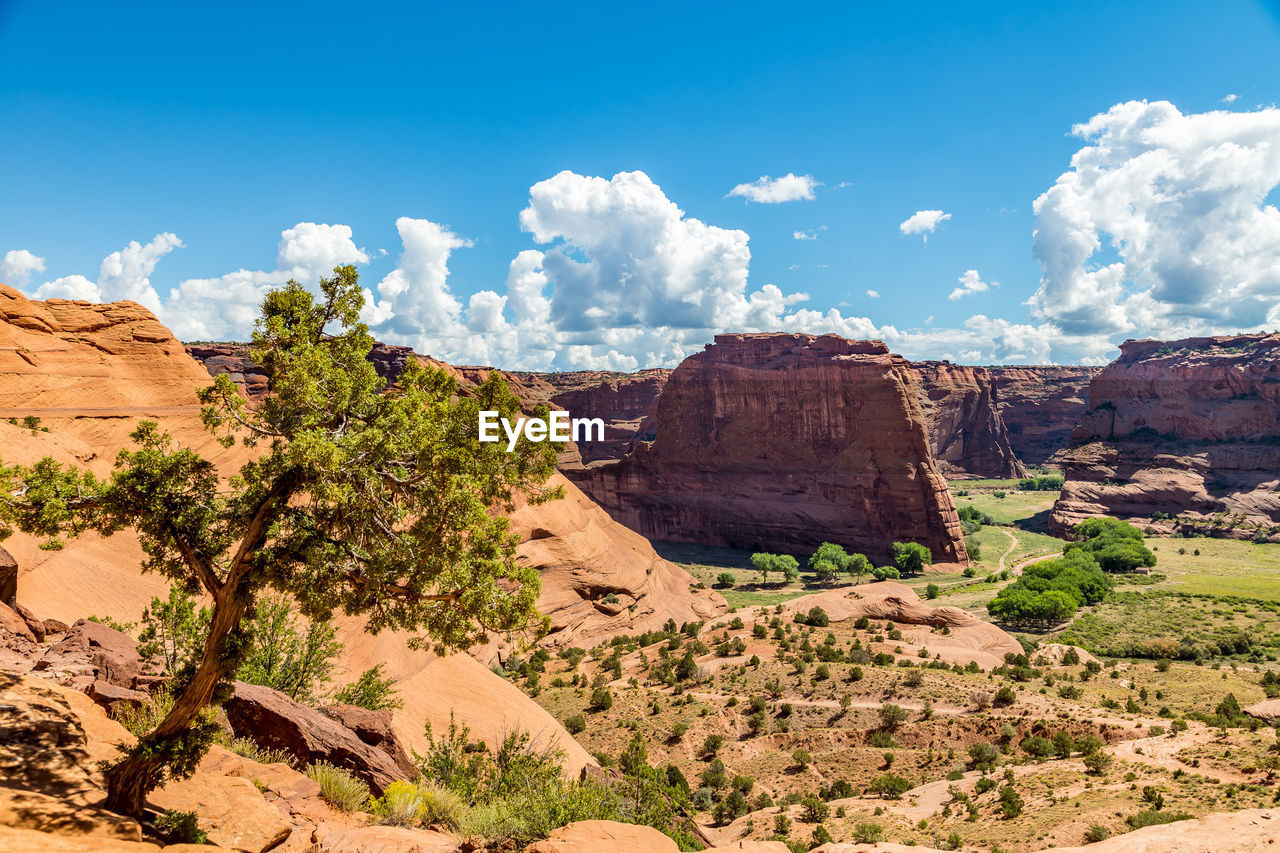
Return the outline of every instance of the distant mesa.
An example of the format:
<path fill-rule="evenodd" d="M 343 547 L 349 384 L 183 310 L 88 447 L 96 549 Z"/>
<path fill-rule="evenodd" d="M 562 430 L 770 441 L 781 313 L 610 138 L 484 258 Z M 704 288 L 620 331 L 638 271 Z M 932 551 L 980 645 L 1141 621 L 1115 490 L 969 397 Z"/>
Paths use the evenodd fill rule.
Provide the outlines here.
<path fill-rule="evenodd" d="M 929 547 L 937 563 L 967 562 L 962 531 L 945 482 L 931 455 L 915 376 L 909 364 L 878 341 L 851 341 L 833 335 L 771 334 L 726 334 L 683 362 L 666 380 L 653 415 L 654 442 L 636 444 L 623 460 L 564 471 L 615 518 L 646 537 L 799 554 L 828 539 L 863 552 L 876 561 L 888 562 L 892 541 L 916 541 Z"/>
<path fill-rule="evenodd" d="M 1174 341 L 1126 341 L 1121 347 L 1121 356 L 1092 378 L 1089 407 L 1072 433 L 1073 445 L 1064 456 L 1067 483 L 1050 516 L 1050 528 L 1058 534 L 1090 516 L 1147 519 L 1157 529 L 1280 542 L 1280 334 L 1252 334 L 1235 336 L 1190 338 Z"/>

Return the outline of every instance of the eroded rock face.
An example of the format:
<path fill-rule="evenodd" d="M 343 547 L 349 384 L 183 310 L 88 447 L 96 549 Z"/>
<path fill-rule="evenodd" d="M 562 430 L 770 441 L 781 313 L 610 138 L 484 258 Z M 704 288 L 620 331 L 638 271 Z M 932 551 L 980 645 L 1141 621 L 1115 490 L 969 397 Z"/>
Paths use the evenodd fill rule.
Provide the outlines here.
<path fill-rule="evenodd" d="M 652 419 L 656 412 L 657 400 L 672 371 L 667 369 L 649 369 L 630 374 L 597 371 L 533 374 L 553 387 L 556 393 L 549 399 L 554 405 L 567 411 L 575 418 L 601 418 L 604 422 L 604 441 L 582 442 L 579 447 L 583 463 L 621 459 L 631 448 L 635 441 L 651 441 L 655 437 Z"/>
<path fill-rule="evenodd" d="M 836 542 L 886 562 L 892 541 L 917 541 L 929 547 L 937 563 L 967 562 L 961 528 L 943 478 L 931 458 L 915 381 L 909 364 L 877 341 L 855 342 L 830 335 L 722 334 L 703 352 L 687 358 L 670 377 L 657 403 L 655 442 L 638 444 L 622 461 L 566 473 L 618 521 L 650 538 L 803 554 L 824 540 Z"/>
<path fill-rule="evenodd" d="M 998 390 L 990 371 L 985 368 L 956 365 L 946 361 L 912 362 L 920 393 L 919 397 L 932 452 L 940 470 L 947 476 L 970 476 L 986 478 L 1017 478 L 1027 476 L 1027 472 L 1013 450 L 1000 410 Z"/>
<path fill-rule="evenodd" d="M 1176 516 L 1172 525 L 1212 535 L 1267 539 L 1280 534 L 1280 334 L 1260 334 L 1172 341 L 1129 341 L 1121 346 L 1121 356 L 1093 379 L 1089 408 L 1072 434 L 1073 446 L 1064 457 L 1067 483 L 1050 517 L 1050 530 L 1060 534 L 1081 520 L 1096 516 L 1147 519 L 1154 513 Z"/>
<path fill-rule="evenodd" d="M 1055 464 L 1070 443 L 1071 432 L 1088 407 L 1090 381 L 1101 371 L 1099 367 L 1051 366 L 1012 366 L 987 368 L 995 383 L 998 395 L 998 410 L 1005 424 L 1011 446 L 1018 458 L 1026 465 Z"/>

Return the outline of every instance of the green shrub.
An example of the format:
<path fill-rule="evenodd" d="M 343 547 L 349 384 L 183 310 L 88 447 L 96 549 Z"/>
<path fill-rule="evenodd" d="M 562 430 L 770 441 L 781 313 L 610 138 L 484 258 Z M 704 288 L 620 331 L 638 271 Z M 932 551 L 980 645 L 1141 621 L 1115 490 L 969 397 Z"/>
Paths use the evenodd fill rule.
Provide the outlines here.
<path fill-rule="evenodd" d="M 307 767 L 304 774 L 319 784 L 322 798 L 339 811 L 350 812 L 360 811 L 364 809 L 369 800 L 369 789 L 367 785 L 347 771 L 326 762 L 317 762 Z"/>
<path fill-rule="evenodd" d="M 1085 841 L 1088 843 L 1095 843 L 1107 839 L 1110 835 L 1110 830 L 1101 825 L 1094 824 L 1089 826 L 1085 833 Z"/>
<path fill-rule="evenodd" d="M 1167 813 L 1150 810 L 1146 810 L 1130 816 L 1126 819 L 1126 823 L 1134 830 L 1148 826 L 1164 824 L 1193 819 L 1193 816 L 1185 813 Z"/>
<path fill-rule="evenodd" d="M 598 687 L 592 691 L 589 707 L 589 710 L 598 712 L 607 710 L 613 706 L 613 697 L 611 691 L 606 687 Z"/>
<path fill-rule="evenodd" d="M 261 764 L 281 763 L 292 764 L 293 756 L 284 750 L 273 748 L 263 747 L 251 738 L 247 737 L 238 737 L 231 740 L 226 747 L 231 752 Z"/>
<path fill-rule="evenodd" d="M 402 701 L 396 696 L 397 692 L 393 680 L 382 675 L 383 664 L 379 663 L 373 667 L 364 671 L 357 680 L 342 687 L 334 696 L 334 703 L 339 704 L 349 704 L 373 710 L 393 709 L 402 707 Z"/>
<path fill-rule="evenodd" d="M 171 844 L 207 844 L 207 836 L 198 826 L 198 815 L 194 812 L 185 812 L 166 810 L 156 818 L 154 825 L 155 831 Z"/>
<path fill-rule="evenodd" d="M 910 781 L 904 778 L 891 773 L 882 775 L 872 780 L 869 786 L 870 790 L 884 799 L 898 799 L 912 787 Z"/>
<path fill-rule="evenodd" d="M 430 782 L 418 782 L 396 781 L 389 786 L 382 796 L 371 801 L 369 810 L 379 819 L 379 823 L 407 827 L 438 825 L 456 829 L 463 820 L 465 808 L 461 800 L 455 793 Z"/>
<path fill-rule="evenodd" d="M 586 729 L 586 721 L 582 714 L 574 714 L 566 719 L 564 724 L 566 729 L 570 734 L 575 735 L 580 733 Z"/>

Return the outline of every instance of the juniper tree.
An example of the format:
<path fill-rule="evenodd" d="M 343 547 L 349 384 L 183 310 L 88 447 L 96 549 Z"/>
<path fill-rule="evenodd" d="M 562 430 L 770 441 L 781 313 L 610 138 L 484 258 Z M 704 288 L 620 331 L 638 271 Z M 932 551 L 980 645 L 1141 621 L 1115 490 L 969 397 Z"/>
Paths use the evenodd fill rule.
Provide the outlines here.
<path fill-rule="evenodd" d="M 140 816 L 148 793 L 166 779 L 189 776 L 206 750 L 214 728 L 206 706 L 225 699 L 248 642 L 243 624 L 260 594 L 269 589 L 288 596 L 308 619 L 328 619 L 336 609 L 361 618 L 370 633 L 391 629 L 414 633 L 414 646 L 433 646 L 440 654 L 484 641 L 488 633 L 537 626 L 538 573 L 515 562 L 516 539 L 502 514 L 521 495 L 535 504 L 561 495 L 544 484 L 554 469 L 557 445 L 520 440 L 510 454 L 503 444 L 478 442 L 478 411 L 495 410 L 508 419 L 519 415 L 519 404 L 495 372 L 469 396 L 462 396 L 452 376 L 412 361 L 390 389 L 367 358 L 374 342 L 358 316 L 364 302 L 355 268 L 345 265 L 320 282 L 319 298 L 294 281 L 266 295 L 253 335 L 251 357 L 269 374 L 272 394 L 251 410 L 225 374 L 201 393 L 203 425 L 227 448 L 242 442 L 251 458 L 225 479 L 211 460 L 179 444 L 155 422 L 141 421 L 106 480 L 46 458 L 31 466 L 0 467 L 0 536 L 14 527 L 45 539 L 48 548 L 90 529 L 106 535 L 134 529 L 146 555 L 142 568 L 209 596 L 214 606 L 200 654 L 174 678 L 174 704 L 169 714 L 107 773 L 109 809 Z"/>

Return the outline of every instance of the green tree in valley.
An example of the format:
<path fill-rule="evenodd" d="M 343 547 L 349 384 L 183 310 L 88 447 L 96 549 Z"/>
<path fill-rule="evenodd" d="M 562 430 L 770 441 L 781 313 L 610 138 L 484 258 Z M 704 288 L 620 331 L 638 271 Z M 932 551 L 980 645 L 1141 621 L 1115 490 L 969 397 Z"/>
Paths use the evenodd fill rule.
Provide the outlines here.
<path fill-rule="evenodd" d="M 921 573 L 925 567 L 932 563 L 932 557 L 930 549 L 918 543 L 910 542 L 894 542 L 892 546 L 895 566 L 902 575 L 913 575 Z"/>
<path fill-rule="evenodd" d="M 767 584 L 769 573 L 777 573 L 782 575 L 787 582 L 792 582 L 799 576 L 799 563 L 793 556 L 767 553 L 756 553 L 751 556 L 753 567 L 761 573 L 761 584 Z"/>
<path fill-rule="evenodd" d="M 198 659 L 175 675 L 173 708 L 107 775 L 109 809 L 140 816 L 148 793 L 167 779 L 190 776 L 217 727 L 204 708 L 230 694 L 227 678 L 236 671 L 252 644 L 244 623 L 269 588 L 291 599 L 305 618 L 324 620 L 335 610 L 362 617 L 369 633 L 393 629 L 417 633 L 416 645 L 432 645 L 442 653 L 486 640 L 488 632 L 524 629 L 539 623 L 534 605 L 540 588 L 537 573 L 514 560 L 517 541 L 502 513 L 521 495 L 536 503 L 561 496 L 544 485 L 554 468 L 558 444 L 520 439 L 510 454 L 503 443 L 478 441 L 478 411 L 491 409 L 512 420 L 520 414 L 518 402 L 495 372 L 467 398 L 449 375 L 411 360 L 393 388 L 388 390 L 367 357 L 374 342 L 358 317 L 364 302 L 355 267 L 343 266 L 321 282 L 319 299 L 295 281 L 267 295 L 252 337 L 251 357 L 271 378 L 272 395 L 250 410 L 226 374 L 201 393 L 204 425 L 228 448 L 239 440 L 254 451 L 235 476 L 224 479 L 210 459 L 177 444 L 157 423 L 143 421 L 131 435 L 135 448 L 119 452 L 114 472 L 105 480 L 46 458 L 31 466 L 0 467 L 0 523 L 46 539 L 48 548 L 90 529 L 106 535 L 134 529 L 146 556 L 143 569 L 208 595 L 214 606 Z"/>

